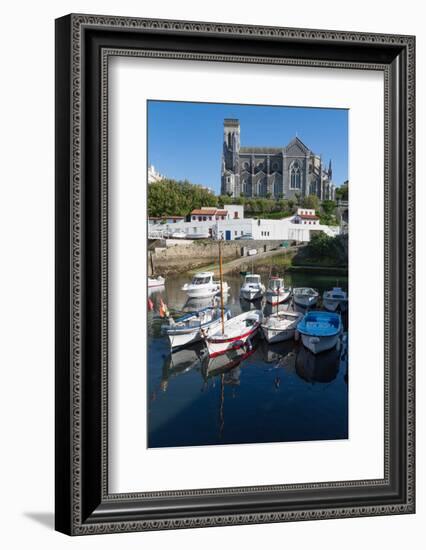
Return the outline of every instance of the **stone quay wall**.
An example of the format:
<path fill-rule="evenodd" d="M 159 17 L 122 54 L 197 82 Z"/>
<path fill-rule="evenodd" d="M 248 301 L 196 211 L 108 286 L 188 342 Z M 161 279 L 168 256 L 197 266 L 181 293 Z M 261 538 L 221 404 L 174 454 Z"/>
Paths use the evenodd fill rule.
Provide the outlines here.
<path fill-rule="evenodd" d="M 148 274 L 151 275 L 154 269 L 155 275 L 176 272 L 185 272 L 200 267 L 217 264 L 219 252 L 217 241 L 205 240 L 199 240 L 201 241 L 183 242 L 171 246 L 167 246 L 159 241 L 150 245 L 148 253 Z M 248 251 L 255 249 L 258 251 L 254 258 L 265 252 L 276 249 L 282 242 L 281 240 L 233 240 L 233 241 L 222 241 L 222 253 L 224 262 L 230 261 L 245 256 L 249 256 Z"/>

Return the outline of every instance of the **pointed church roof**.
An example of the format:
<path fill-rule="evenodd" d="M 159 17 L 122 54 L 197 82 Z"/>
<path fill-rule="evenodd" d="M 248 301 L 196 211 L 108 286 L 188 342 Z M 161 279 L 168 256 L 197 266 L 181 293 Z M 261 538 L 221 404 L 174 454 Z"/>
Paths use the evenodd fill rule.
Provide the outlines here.
<path fill-rule="evenodd" d="M 284 149 L 288 152 L 292 149 L 297 148 L 301 150 L 302 152 L 306 154 L 306 153 L 310 152 L 310 150 L 302 141 L 298 136 L 295 136 L 288 144 Z"/>

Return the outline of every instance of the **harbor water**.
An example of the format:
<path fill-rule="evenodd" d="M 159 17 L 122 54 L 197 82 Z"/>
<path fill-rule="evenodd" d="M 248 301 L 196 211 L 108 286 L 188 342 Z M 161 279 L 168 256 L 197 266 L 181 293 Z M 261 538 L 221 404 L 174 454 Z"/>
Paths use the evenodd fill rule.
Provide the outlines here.
<path fill-rule="evenodd" d="M 148 437 L 147 446 L 151 448 L 184 446 L 305 441 L 347 439 L 348 435 L 348 324 L 347 313 L 342 315 L 344 332 L 337 345 L 333 349 L 314 355 L 299 341 L 292 340 L 269 345 L 259 332 L 251 348 L 209 359 L 204 343 L 198 343 L 171 353 L 167 337 L 161 333 L 161 325 L 167 321 L 158 314 L 163 302 L 173 316 L 212 305 L 212 300 L 188 300 L 182 286 L 191 279 L 191 275 L 176 275 L 167 277 L 165 287 L 150 293 L 152 310 L 148 312 L 148 344 L 147 367 L 148 409 Z M 243 277 L 238 274 L 225 274 L 224 279 L 231 288 L 225 302 L 233 316 L 250 309 L 262 309 L 265 315 L 271 314 L 272 306 L 263 301 L 247 302 L 239 297 Z M 284 283 L 293 287 L 307 286 L 316 289 L 321 294 L 337 285 L 347 291 L 347 278 L 310 273 L 286 274 Z M 277 307 L 281 310 L 293 310 L 298 307 L 290 301 Z M 262 281 L 267 287 L 268 275 L 262 276 Z M 322 309 L 321 298 L 314 309 Z"/>

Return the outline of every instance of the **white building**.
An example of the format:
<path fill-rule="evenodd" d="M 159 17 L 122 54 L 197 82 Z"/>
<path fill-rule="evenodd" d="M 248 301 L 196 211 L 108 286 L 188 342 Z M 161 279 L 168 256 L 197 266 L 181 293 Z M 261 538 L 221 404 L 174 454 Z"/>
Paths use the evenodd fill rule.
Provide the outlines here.
<path fill-rule="evenodd" d="M 319 225 L 320 218 L 316 214 L 314 209 L 298 208 L 297 212 L 294 218 L 294 223 L 305 225 Z"/>
<path fill-rule="evenodd" d="M 224 205 L 223 209 L 204 207 L 191 212 L 190 221 L 183 221 L 171 223 L 162 223 L 161 228 L 164 233 L 180 230 L 186 233 L 188 239 L 203 232 L 215 239 L 233 240 L 244 237 L 252 238 L 256 240 L 285 240 L 301 242 L 309 242 L 314 231 L 321 231 L 330 236 L 335 236 L 340 233 L 340 227 L 322 225 L 314 210 L 300 208 L 294 216 L 277 220 L 248 218 L 244 218 L 244 208 L 240 205 Z M 155 225 L 151 225 L 151 229 L 155 230 Z"/>

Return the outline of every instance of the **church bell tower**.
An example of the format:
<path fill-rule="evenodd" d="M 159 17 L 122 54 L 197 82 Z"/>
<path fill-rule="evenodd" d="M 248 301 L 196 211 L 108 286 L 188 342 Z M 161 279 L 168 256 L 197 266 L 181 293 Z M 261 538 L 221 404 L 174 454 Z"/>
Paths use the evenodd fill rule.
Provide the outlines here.
<path fill-rule="evenodd" d="M 238 119 L 224 119 L 224 126 L 223 150 L 222 167 L 221 193 L 233 196 L 239 196 L 240 191 L 239 187 L 239 163 L 240 141 L 240 124 Z"/>

